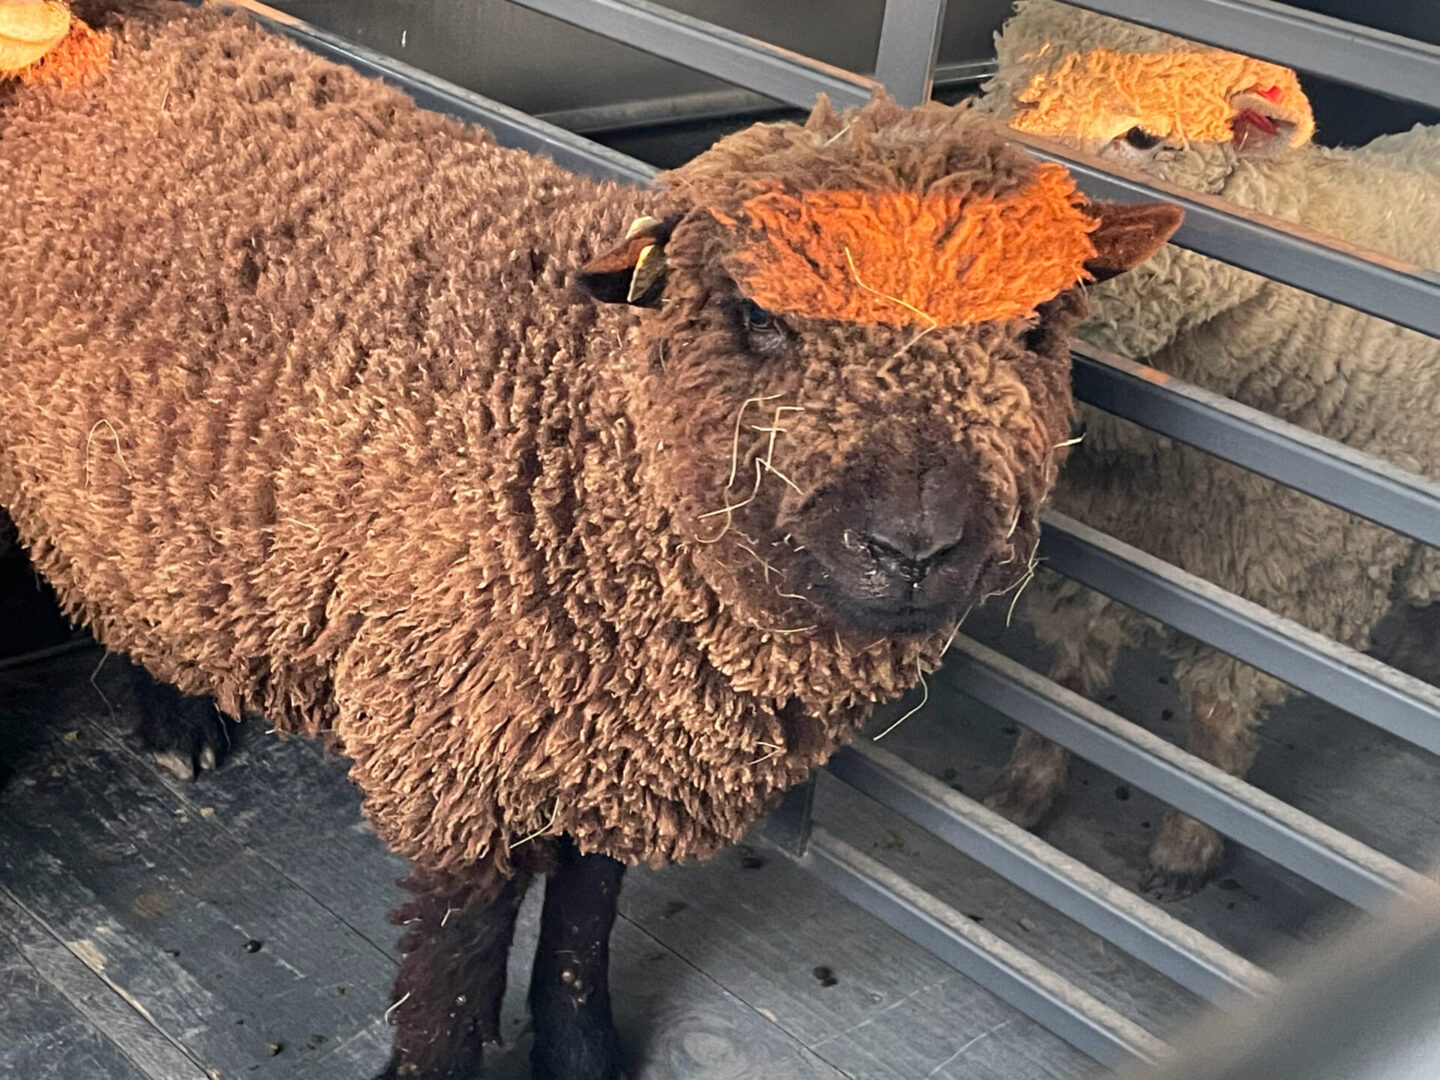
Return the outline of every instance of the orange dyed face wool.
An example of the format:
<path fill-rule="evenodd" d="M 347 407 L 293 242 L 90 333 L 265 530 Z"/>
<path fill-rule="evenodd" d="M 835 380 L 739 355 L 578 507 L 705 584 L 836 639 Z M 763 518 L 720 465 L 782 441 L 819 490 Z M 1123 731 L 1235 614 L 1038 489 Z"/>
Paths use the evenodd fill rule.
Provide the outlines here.
<path fill-rule="evenodd" d="M 1087 278 L 1083 264 L 1096 253 L 1087 235 L 1095 228 L 1068 173 L 1061 166 L 1041 165 L 1034 181 L 1019 191 L 1000 196 L 871 191 L 770 192 L 747 200 L 738 215 L 754 234 L 726 266 L 749 298 L 768 310 L 802 317 L 884 325 L 956 326 L 1031 316 L 1037 306 Z"/>
<path fill-rule="evenodd" d="M 1017 114 L 1009 122 L 1014 129 L 1037 135 L 1106 142 L 1137 126 L 1156 136 L 1183 142 L 1229 142 L 1234 136 L 1233 121 L 1248 95 L 1264 99 L 1266 112 L 1294 125 L 1290 145 L 1303 145 L 1314 133 L 1314 122 L 1309 103 L 1293 70 L 1220 49 L 1164 53 L 1125 53 L 1099 48 L 1065 55 L 1050 71 L 1039 73 L 1017 97 Z"/>

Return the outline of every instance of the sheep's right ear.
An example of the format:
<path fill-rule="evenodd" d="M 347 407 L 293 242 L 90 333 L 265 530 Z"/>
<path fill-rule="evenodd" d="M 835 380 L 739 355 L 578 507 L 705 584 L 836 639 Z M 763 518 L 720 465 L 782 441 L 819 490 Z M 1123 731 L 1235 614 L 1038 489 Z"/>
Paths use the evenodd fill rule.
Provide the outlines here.
<path fill-rule="evenodd" d="M 1162 203 L 1134 204 L 1091 203 L 1085 208 L 1088 215 L 1099 219 L 1099 226 L 1089 235 L 1097 254 L 1085 262 L 1085 269 L 1097 283 L 1118 275 L 1136 267 L 1157 253 L 1183 223 L 1184 211 L 1176 204 Z"/>
<path fill-rule="evenodd" d="M 577 272 L 576 283 L 594 299 L 609 303 L 626 303 L 634 306 L 657 307 L 666 275 L 664 248 L 677 221 L 662 221 L 649 217 L 640 217 L 632 223 L 620 245 L 590 260 Z"/>

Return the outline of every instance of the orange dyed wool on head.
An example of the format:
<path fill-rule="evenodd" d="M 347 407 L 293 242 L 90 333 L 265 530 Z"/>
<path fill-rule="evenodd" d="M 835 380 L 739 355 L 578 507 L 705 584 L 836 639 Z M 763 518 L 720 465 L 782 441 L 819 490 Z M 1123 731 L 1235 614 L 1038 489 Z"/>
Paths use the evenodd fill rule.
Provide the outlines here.
<path fill-rule="evenodd" d="M 1245 94 L 1263 98 L 1280 118 L 1295 125 L 1290 145 L 1303 145 L 1314 133 L 1311 108 L 1293 70 L 1228 51 L 1211 49 L 1168 53 L 1123 53 L 1101 48 L 1066 55 L 1052 70 L 1036 74 L 1028 87 L 1017 95 L 1017 114 L 1008 122 L 1017 130 L 1038 135 L 1108 142 L 1136 125 L 1157 136 L 1183 141 L 1228 142 L 1234 137 L 1232 121 Z"/>
<path fill-rule="evenodd" d="M 1031 316 L 1038 305 L 1085 279 L 1084 262 L 1096 253 L 1088 237 L 1096 224 L 1083 210 L 1072 179 L 1063 167 L 1045 164 L 1026 188 L 1002 196 L 856 191 L 769 192 L 746 201 L 738 217 L 756 234 L 732 257 L 729 268 L 748 297 L 768 310 L 811 318 L 872 324 L 950 326 Z"/>

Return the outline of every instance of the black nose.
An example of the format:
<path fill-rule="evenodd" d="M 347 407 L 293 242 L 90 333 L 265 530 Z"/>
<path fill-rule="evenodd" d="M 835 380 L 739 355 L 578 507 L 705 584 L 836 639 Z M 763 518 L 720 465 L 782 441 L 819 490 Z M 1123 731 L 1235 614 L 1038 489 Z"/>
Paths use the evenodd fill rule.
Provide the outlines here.
<path fill-rule="evenodd" d="M 949 531 L 938 537 L 933 531 L 888 527 L 883 530 L 876 530 L 861 538 L 865 548 L 881 569 L 889 575 L 914 584 L 920 583 L 958 548 L 964 537 L 963 529 Z"/>

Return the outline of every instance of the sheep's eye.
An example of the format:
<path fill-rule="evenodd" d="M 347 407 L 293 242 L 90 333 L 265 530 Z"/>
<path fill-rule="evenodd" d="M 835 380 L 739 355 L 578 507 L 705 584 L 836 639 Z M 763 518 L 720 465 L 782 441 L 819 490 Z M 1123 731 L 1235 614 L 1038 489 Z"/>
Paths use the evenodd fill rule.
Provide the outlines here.
<path fill-rule="evenodd" d="M 1138 125 L 1128 130 L 1123 137 L 1124 141 L 1130 146 L 1138 150 L 1149 150 L 1155 148 L 1163 141 L 1161 136 L 1154 135 Z"/>
<path fill-rule="evenodd" d="M 777 324 L 773 315 L 753 302 L 746 300 L 744 304 L 744 315 L 746 328 L 753 331 L 767 331 L 775 328 Z"/>
<path fill-rule="evenodd" d="M 779 318 L 750 300 L 742 300 L 737 312 L 745 346 L 751 351 L 758 354 L 772 353 L 783 348 L 787 338 L 784 325 Z"/>

